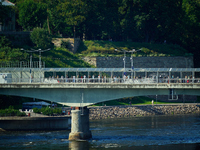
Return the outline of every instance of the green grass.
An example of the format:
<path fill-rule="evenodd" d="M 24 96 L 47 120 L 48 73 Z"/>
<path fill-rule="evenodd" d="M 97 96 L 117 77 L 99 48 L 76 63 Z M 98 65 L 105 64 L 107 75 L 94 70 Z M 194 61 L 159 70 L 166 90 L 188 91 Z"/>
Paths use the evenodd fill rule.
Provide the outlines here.
<path fill-rule="evenodd" d="M 177 45 L 167 44 L 153 44 L 149 43 L 129 42 L 120 42 L 100 41 L 83 41 L 80 45 L 78 51 L 79 55 L 84 56 L 121 56 L 124 54 L 122 53 L 116 52 L 115 49 L 122 50 L 120 49 L 129 50 L 136 49 L 136 50 L 140 49 L 142 50 L 132 55 L 136 57 L 147 56 L 189 56 L 193 55 L 189 53 L 185 49 Z"/>
<path fill-rule="evenodd" d="M 147 98 L 149 97 L 140 96 L 142 97 L 125 98 L 120 99 L 116 100 L 108 101 L 100 103 L 93 105 L 94 106 L 106 106 L 104 105 L 109 106 L 124 105 L 129 105 L 130 100 L 131 102 L 131 104 L 134 105 L 147 105 L 152 104 L 152 98 Z M 174 101 L 172 102 L 167 102 L 157 101 L 157 104 L 168 104 L 181 103 L 179 102 Z M 156 100 L 154 98 L 153 101 L 154 99 L 154 104 L 156 104 Z"/>
<path fill-rule="evenodd" d="M 42 58 L 41 58 L 45 63 L 45 67 L 51 67 L 55 68 L 56 67 L 61 68 L 65 67 L 68 68 L 72 68 L 76 67 L 81 68 L 86 67 L 91 68 L 89 67 L 94 67 L 81 59 L 77 54 L 74 54 L 67 49 L 65 48 L 53 48 L 55 49 L 51 49 L 51 50 L 44 53 L 42 53 Z M 38 61 L 39 59 L 39 57 L 37 53 L 35 53 L 33 57 L 36 59 L 32 61 Z"/>

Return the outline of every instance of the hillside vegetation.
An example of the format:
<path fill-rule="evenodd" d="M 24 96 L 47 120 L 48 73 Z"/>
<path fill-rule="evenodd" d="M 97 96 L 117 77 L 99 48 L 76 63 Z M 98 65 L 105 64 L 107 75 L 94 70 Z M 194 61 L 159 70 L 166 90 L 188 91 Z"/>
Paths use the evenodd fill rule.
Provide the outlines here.
<path fill-rule="evenodd" d="M 149 43 L 131 42 L 122 42 L 102 41 L 93 41 L 89 40 L 91 41 L 83 41 L 80 45 L 78 50 L 78 54 L 82 56 L 122 56 L 123 54 L 124 53 L 116 52 L 115 49 L 121 50 L 123 49 L 128 51 L 129 50 L 135 49 L 138 50 L 140 49 L 141 51 L 136 52 L 138 53 L 133 53 L 133 56 L 137 57 L 146 56 L 191 56 L 192 54 L 187 52 L 187 50 L 183 48 L 178 45 L 168 44 L 153 44 Z"/>
<path fill-rule="evenodd" d="M 120 41 L 123 43 L 124 41 L 145 42 L 150 44 L 141 43 L 144 45 L 140 46 L 135 45 L 128 48 L 142 48 L 143 52 L 137 54 L 139 55 L 146 56 L 154 56 L 187 55 L 187 52 L 177 50 L 177 45 L 181 46 L 194 55 L 194 66 L 199 68 L 200 64 L 199 60 L 200 56 L 199 50 L 200 48 L 200 0 L 167 0 L 163 1 L 157 0 L 152 1 L 146 0 L 124 0 L 120 1 L 114 0 L 95 0 L 91 1 L 85 0 L 74 0 L 72 1 L 66 0 L 9 0 L 15 4 L 15 7 L 8 7 L 0 4 L 0 21 L 4 25 L 8 24 L 11 19 L 7 10 L 13 9 L 15 11 L 16 21 L 16 31 L 28 31 L 32 32 L 35 28 L 41 28 L 47 31 L 48 34 L 54 37 L 59 37 L 67 38 L 71 37 L 89 40 L 101 40 Z M 88 47 L 84 44 L 87 47 L 82 50 L 87 52 L 81 52 L 82 55 L 99 55 L 104 52 L 98 50 L 106 48 L 101 45 L 96 49 L 92 46 Z M 164 42 L 171 46 L 162 49 L 159 44 L 165 43 Z M 115 46 L 112 46 L 103 51 L 111 52 Z M 42 41 L 31 37 L 32 41 L 38 42 Z M 129 47 L 123 44 L 119 47 Z M 176 48 L 170 48 L 173 43 Z M 157 43 L 155 47 L 150 46 L 155 43 Z M 45 40 L 50 40 L 50 38 L 45 38 Z M 33 36 L 40 35 L 41 34 L 36 34 Z M 39 43 L 34 43 L 38 46 Z M 44 36 L 38 36 L 41 38 Z"/>
<path fill-rule="evenodd" d="M 43 54 L 42 59 L 45 63 L 46 68 L 47 67 L 53 67 L 51 68 L 58 67 L 64 68 L 63 67 L 69 68 L 74 67 L 80 68 L 85 67 L 93 67 L 87 63 L 83 61 L 77 54 L 74 54 L 67 49 L 65 48 L 55 48 Z M 37 53 L 36 55 L 35 53 L 35 57 L 38 57 Z"/>

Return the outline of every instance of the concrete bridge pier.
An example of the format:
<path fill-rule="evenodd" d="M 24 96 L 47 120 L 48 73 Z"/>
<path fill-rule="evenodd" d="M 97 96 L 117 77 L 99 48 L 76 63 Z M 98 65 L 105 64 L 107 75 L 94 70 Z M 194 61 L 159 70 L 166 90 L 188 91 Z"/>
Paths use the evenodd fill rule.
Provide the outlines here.
<path fill-rule="evenodd" d="M 88 139 L 92 137 L 91 131 L 89 129 L 89 111 L 86 106 L 85 108 L 84 106 L 84 109 L 82 111 L 78 109 L 74 110 L 71 111 L 72 118 L 71 121 L 71 131 L 69 135 L 69 140 L 75 140 L 84 139 Z"/>
<path fill-rule="evenodd" d="M 90 130 L 89 119 L 89 109 L 86 107 L 82 107 L 84 108 L 80 111 L 82 111 L 81 117 L 82 127 L 81 125 L 83 134 L 83 139 L 88 139 L 92 138 L 92 134 Z"/>

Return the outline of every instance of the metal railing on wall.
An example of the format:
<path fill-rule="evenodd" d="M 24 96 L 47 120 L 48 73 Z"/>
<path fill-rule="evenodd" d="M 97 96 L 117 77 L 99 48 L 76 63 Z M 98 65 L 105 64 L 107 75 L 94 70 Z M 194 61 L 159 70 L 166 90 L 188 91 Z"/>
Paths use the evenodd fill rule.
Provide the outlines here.
<path fill-rule="evenodd" d="M 188 83 L 195 84 L 200 83 L 200 78 L 195 78 L 189 79 L 183 78 L 171 79 L 165 78 L 157 80 L 158 79 L 152 78 L 135 78 L 131 79 L 115 77 L 111 78 L 46 78 L 40 77 L 42 78 L 37 78 L 31 77 L 33 78 L 8 78 L 0 80 L 0 84 L 15 83 L 37 83 L 56 84 L 63 84 L 61 83 L 70 84 L 70 83 L 77 84 L 93 83 L 100 84 L 106 83 L 115 84 L 115 83 L 122 84 L 162 84 L 190 84 Z"/>
<path fill-rule="evenodd" d="M 39 61 L 34 61 L 31 63 L 31 67 L 30 64 L 30 62 L 28 61 L 21 61 L 15 62 L 10 61 L 6 62 L 0 62 L 0 68 L 40 68 L 40 66 L 38 65 L 40 65 Z M 41 68 L 45 68 L 45 62 L 41 62 Z"/>

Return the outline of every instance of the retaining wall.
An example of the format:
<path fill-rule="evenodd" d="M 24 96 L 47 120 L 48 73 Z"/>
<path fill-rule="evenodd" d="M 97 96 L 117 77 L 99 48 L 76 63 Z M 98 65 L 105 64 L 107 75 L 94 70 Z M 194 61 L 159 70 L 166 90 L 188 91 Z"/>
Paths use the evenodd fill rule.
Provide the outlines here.
<path fill-rule="evenodd" d="M 200 105 L 194 104 L 187 104 L 183 105 L 153 105 L 155 106 L 149 105 L 144 105 L 136 106 L 138 105 L 126 106 L 111 106 L 93 107 L 89 107 L 90 114 L 89 117 L 90 120 L 99 119 L 115 118 L 134 117 L 144 116 L 161 115 L 168 115 L 183 114 L 200 113 Z"/>
<path fill-rule="evenodd" d="M 0 129 L 7 130 L 65 130 L 70 128 L 71 126 L 71 116 L 67 117 L 0 117 Z"/>
<path fill-rule="evenodd" d="M 193 62 L 193 58 L 192 56 L 188 57 L 180 56 L 172 57 L 133 57 L 133 66 L 136 68 L 193 68 L 194 66 Z M 93 65 L 98 68 L 123 68 L 124 66 L 123 57 L 83 57 L 82 59 L 92 65 Z M 130 57 L 126 57 L 126 66 L 127 68 L 131 68 L 131 62 Z"/>

